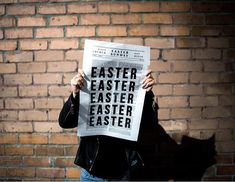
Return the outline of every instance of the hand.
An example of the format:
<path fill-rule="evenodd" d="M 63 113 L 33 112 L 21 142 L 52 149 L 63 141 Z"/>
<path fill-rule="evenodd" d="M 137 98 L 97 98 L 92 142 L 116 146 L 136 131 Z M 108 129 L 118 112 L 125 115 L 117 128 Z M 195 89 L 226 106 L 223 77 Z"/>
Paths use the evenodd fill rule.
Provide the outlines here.
<path fill-rule="evenodd" d="M 71 92 L 72 92 L 74 97 L 78 94 L 81 88 L 84 84 L 85 79 L 84 78 L 84 73 L 80 68 L 78 71 L 78 74 L 71 79 Z"/>
<path fill-rule="evenodd" d="M 152 75 L 152 71 L 150 70 L 148 70 L 145 76 L 145 77 L 142 82 L 142 87 L 144 90 L 145 88 L 147 92 L 151 90 L 152 90 L 153 86 L 155 82 L 153 76 Z"/>

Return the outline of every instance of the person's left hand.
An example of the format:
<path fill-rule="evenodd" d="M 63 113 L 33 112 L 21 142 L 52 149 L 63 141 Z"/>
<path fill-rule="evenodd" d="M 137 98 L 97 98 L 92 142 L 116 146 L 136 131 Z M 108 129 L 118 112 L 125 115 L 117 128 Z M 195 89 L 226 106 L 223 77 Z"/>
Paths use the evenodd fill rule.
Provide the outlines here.
<path fill-rule="evenodd" d="M 152 75 L 152 71 L 150 70 L 149 69 L 145 75 L 145 77 L 142 82 L 142 87 L 144 90 L 145 88 L 147 92 L 151 90 L 152 90 L 153 86 L 155 82 L 153 76 Z"/>

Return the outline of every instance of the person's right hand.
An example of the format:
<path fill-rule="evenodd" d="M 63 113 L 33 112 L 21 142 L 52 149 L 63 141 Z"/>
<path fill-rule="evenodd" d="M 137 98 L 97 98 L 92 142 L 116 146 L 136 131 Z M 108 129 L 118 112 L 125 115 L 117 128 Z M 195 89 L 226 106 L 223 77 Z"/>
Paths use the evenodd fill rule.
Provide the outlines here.
<path fill-rule="evenodd" d="M 73 97 L 75 97 L 79 92 L 81 88 L 84 84 L 85 79 L 84 78 L 84 74 L 83 70 L 79 69 L 78 72 L 78 74 L 71 79 L 71 92 L 73 93 Z"/>

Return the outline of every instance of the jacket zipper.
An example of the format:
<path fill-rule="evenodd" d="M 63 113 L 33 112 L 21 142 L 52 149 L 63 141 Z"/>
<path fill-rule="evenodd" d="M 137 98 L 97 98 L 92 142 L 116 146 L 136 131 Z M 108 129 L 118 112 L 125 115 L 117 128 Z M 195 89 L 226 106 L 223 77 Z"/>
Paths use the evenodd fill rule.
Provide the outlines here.
<path fill-rule="evenodd" d="M 92 164 L 90 168 L 89 167 L 89 171 L 91 171 L 93 167 L 97 157 L 99 149 L 100 141 L 99 143 L 99 138 L 97 138 L 97 141 L 98 145 L 94 159 Z"/>

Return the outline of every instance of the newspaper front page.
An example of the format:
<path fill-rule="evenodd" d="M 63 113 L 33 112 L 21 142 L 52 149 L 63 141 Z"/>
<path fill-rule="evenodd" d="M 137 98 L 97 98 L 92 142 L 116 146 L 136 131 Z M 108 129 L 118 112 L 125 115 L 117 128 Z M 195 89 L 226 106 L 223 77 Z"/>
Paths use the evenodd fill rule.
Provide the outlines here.
<path fill-rule="evenodd" d="M 104 135 L 129 140 L 137 142 L 145 95 L 145 91 L 142 87 L 141 81 L 142 81 L 148 68 L 150 61 L 150 48 L 145 46 L 141 46 L 90 40 L 86 40 L 85 43 L 83 61 L 83 70 L 85 74 L 85 84 L 80 93 L 80 99 L 78 127 L 78 136 Z"/>

